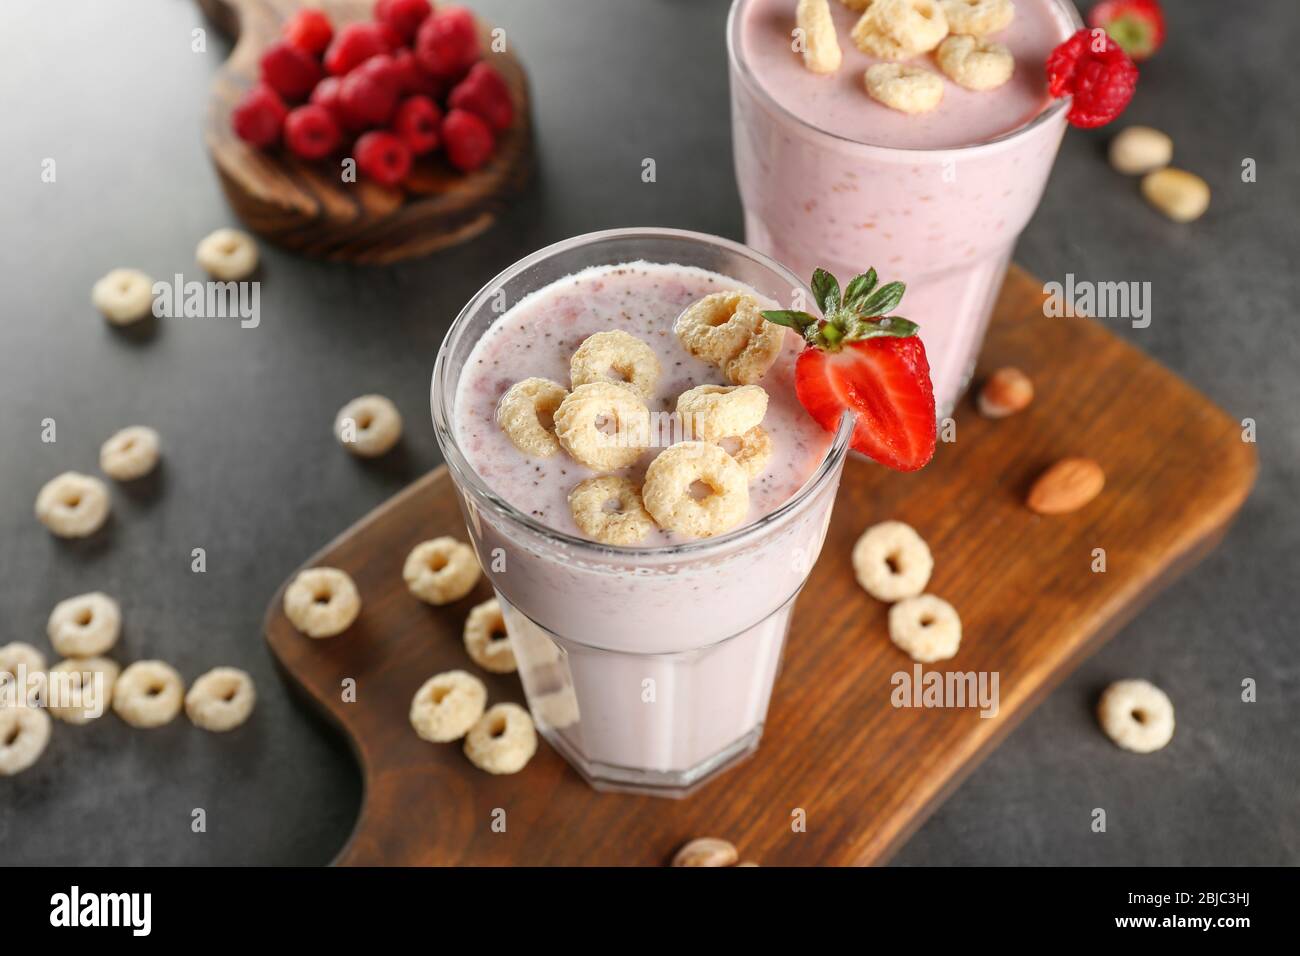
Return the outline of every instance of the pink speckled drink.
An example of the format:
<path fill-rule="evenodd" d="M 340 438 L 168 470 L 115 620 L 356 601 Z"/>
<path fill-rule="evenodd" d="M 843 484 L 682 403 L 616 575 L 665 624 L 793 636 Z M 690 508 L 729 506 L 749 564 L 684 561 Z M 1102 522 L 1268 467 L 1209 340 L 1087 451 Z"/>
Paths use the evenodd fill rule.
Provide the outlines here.
<path fill-rule="evenodd" d="M 542 734 L 594 785 L 677 796 L 758 745 L 795 598 L 821 548 L 851 431 L 849 417 L 834 436 L 822 431 L 797 402 L 792 368 L 801 344 L 795 335 L 761 382 L 770 399 L 763 425 L 774 445 L 766 470 L 750 482 L 750 512 L 740 527 L 714 538 L 686 541 L 658 529 L 638 547 L 609 546 L 586 539 L 573 521 L 566 499 L 576 485 L 594 474 L 565 455 L 528 459 L 501 431 L 494 418 L 500 396 L 514 383 L 534 375 L 567 384 L 571 355 L 592 333 L 620 328 L 652 346 L 663 370 L 649 405 L 654 412 L 671 410 L 679 393 L 700 384 L 725 384 L 719 371 L 687 354 L 672 329 L 684 307 L 712 292 L 738 289 L 783 306 L 805 289 L 794 275 L 765 257 L 727 240 L 672 230 L 644 229 L 592 234 L 546 248 L 503 272 L 471 301 L 448 333 L 435 366 L 432 401 L 437 437 L 457 487 L 472 542 L 502 604 L 526 696 Z M 653 448 L 624 473 L 637 480 L 659 449 Z"/>
<path fill-rule="evenodd" d="M 1016 240 L 1038 205 L 1065 128 L 1068 100 L 1050 100 L 1043 66 L 1050 51 L 1082 25 L 1069 0 L 1015 0 L 1016 19 L 992 38 L 1010 49 L 1017 63 L 1011 81 L 991 92 L 970 92 L 945 79 L 943 102 L 929 114 L 909 115 L 885 107 L 865 94 L 863 73 L 876 59 L 857 50 L 848 34 L 859 15 L 835 0 L 830 5 L 844 57 L 838 72 L 823 76 L 808 71 L 791 47 L 795 0 L 734 0 L 728 27 L 736 171 L 745 213 L 747 242 L 804 276 L 820 265 L 838 275 L 853 275 L 871 266 L 908 284 L 905 315 L 919 323 L 929 359 L 939 416 L 947 416 L 968 381 Z M 929 56 L 914 61 L 939 72 Z"/>

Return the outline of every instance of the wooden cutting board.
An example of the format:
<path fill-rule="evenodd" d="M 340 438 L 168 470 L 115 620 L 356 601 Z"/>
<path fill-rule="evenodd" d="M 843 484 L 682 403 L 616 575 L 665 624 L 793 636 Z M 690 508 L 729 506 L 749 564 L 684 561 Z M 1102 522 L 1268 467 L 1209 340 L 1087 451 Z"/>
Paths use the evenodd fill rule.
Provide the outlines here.
<path fill-rule="evenodd" d="M 1177 377 L 1091 320 L 1043 317 L 1041 283 L 1013 267 L 996 308 L 977 379 L 1003 364 L 1019 366 L 1034 378 L 1038 396 L 1028 411 L 997 423 L 979 417 L 969 396 L 956 412 L 956 442 L 941 445 L 931 466 L 907 476 L 852 458 L 847 462 L 826 546 L 798 605 L 758 754 L 680 801 L 595 792 L 545 742 L 523 773 L 495 778 L 474 769 L 457 746 L 421 742 L 407 722 L 409 700 L 428 675 L 451 668 L 471 668 L 460 638 L 469 607 L 491 595 L 486 582 L 457 605 L 433 609 L 408 596 L 400 574 L 404 557 L 417 542 L 443 533 L 465 537 L 449 477 L 440 467 L 373 512 L 306 563 L 342 567 L 355 578 L 365 603 L 356 625 L 338 638 L 314 642 L 297 634 L 281 613 L 282 590 L 268 608 L 265 635 L 288 677 L 348 735 L 366 783 L 360 820 L 336 862 L 344 864 L 664 864 L 683 842 L 700 835 L 724 836 L 761 865 L 870 864 L 882 862 L 1067 672 L 1121 627 L 1159 588 L 1193 564 L 1217 542 L 1252 487 L 1257 458 L 1236 422 Z M 968 710 L 894 709 L 890 676 L 914 666 L 887 638 L 886 608 L 857 588 L 848 556 L 864 527 L 889 517 L 909 522 L 927 539 L 937 560 L 929 591 L 948 599 L 963 616 L 964 636 L 958 656 L 927 671 L 998 671 L 1001 711 L 990 720 Z M 1108 475 L 1103 495 L 1079 513 L 1046 519 L 1021 504 L 1032 480 L 1055 459 L 1076 453 L 1098 459 Z M 524 699 L 517 677 L 482 674 L 492 701 Z M 344 679 L 356 679 L 356 703 L 341 702 Z M 1092 572 L 1095 548 L 1105 548 L 1106 572 Z M 496 808 L 506 811 L 506 833 L 491 828 Z M 806 815 L 806 832 L 792 831 L 792 814 Z"/>
<path fill-rule="evenodd" d="M 526 184 L 532 171 L 532 140 L 529 91 L 525 73 L 513 51 L 489 52 L 490 26 L 480 23 L 485 58 L 500 71 L 513 93 L 517 113 L 513 126 L 499 135 L 496 151 L 487 165 L 469 175 L 458 172 L 437 154 L 417 160 L 405 188 L 384 187 L 359 174 L 356 182 L 343 183 L 338 157 L 309 163 L 284 150 L 261 151 L 239 140 L 230 127 L 230 113 L 244 92 L 257 81 L 261 54 L 279 35 L 282 22 L 303 3 L 298 0 L 197 0 L 203 11 L 222 32 L 239 40 L 215 78 L 204 123 L 204 137 L 227 198 L 238 216 L 250 229 L 269 240 L 307 255 L 339 261 L 382 264 L 422 255 L 466 241 L 486 230 Z M 373 0 L 327 0 L 317 4 L 336 24 L 372 18 Z"/>

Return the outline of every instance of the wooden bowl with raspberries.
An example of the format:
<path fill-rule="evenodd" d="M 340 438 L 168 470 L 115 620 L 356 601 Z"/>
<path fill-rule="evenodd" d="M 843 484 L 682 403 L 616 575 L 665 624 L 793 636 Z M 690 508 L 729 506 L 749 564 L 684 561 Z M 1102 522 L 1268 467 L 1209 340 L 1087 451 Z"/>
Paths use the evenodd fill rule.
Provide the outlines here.
<path fill-rule="evenodd" d="M 199 0 L 199 5 L 218 28 L 237 38 L 233 51 L 216 76 L 204 137 L 230 203 L 247 226 L 268 240 L 310 256 L 340 261 L 383 264 L 422 255 L 466 241 L 487 229 L 528 180 L 533 160 L 528 81 L 504 31 L 482 23 L 468 8 L 427 0 L 338 0 L 308 7 L 295 0 Z"/>

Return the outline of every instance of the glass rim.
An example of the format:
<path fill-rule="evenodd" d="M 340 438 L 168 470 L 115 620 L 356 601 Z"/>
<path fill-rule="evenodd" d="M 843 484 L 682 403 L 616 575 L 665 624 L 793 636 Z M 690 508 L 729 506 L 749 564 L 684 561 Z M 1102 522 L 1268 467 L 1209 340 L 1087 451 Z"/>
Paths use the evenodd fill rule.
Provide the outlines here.
<path fill-rule="evenodd" d="M 740 76 L 750 90 L 769 108 L 816 135 L 835 142 L 861 149 L 908 153 L 954 153 L 977 150 L 1016 138 L 1035 129 L 1068 108 L 1072 98 L 1068 96 L 1058 98 L 1028 121 L 1013 129 L 990 138 L 959 146 L 925 147 L 890 146 L 866 142 L 831 132 L 811 123 L 789 110 L 775 99 L 757 79 L 750 67 L 738 56 L 736 39 L 740 7 L 754 0 L 732 0 L 726 24 L 726 44 L 729 62 L 736 75 Z M 1051 0 L 1066 16 L 1076 31 L 1084 27 L 1084 23 L 1073 0 Z"/>
<path fill-rule="evenodd" d="M 487 299 L 505 282 L 532 267 L 563 252 L 612 241 L 642 238 L 676 240 L 717 246 L 746 257 L 789 281 L 792 290 L 802 289 L 811 301 L 812 291 L 786 267 L 742 243 L 705 233 L 660 227 L 629 227 L 585 233 L 544 247 L 504 268 L 473 295 L 452 323 L 439 348 L 432 375 L 430 401 L 435 433 L 444 461 L 459 487 L 471 491 L 476 501 L 487 506 L 490 511 L 544 539 L 603 558 L 639 560 L 699 556 L 718 551 L 784 522 L 832 477 L 847 453 L 855 422 L 852 415 L 843 415 L 824 458 L 802 486 L 777 508 L 753 522 L 717 536 L 670 545 L 648 548 L 605 544 L 554 529 L 523 512 L 495 493 L 470 465 L 458 443 L 443 394 L 447 387 L 457 388 L 459 383 L 449 379 L 449 345 Z"/>

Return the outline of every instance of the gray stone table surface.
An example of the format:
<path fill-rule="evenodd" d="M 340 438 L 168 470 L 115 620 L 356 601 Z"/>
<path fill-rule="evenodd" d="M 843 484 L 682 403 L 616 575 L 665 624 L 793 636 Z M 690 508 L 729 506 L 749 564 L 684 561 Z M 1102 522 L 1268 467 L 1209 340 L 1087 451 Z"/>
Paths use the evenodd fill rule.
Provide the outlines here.
<path fill-rule="evenodd" d="M 157 277 L 196 273 L 196 240 L 232 219 L 202 145 L 198 124 L 212 75 L 230 48 L 189 0 L 8 0 L 0 10 L 0 642 L 24 639 L 50 650 L 42 632 L 51 606 L 67 595 L 100 588 L 121 598 L 126 622 L 119 658 L 165 658 L 190 679 L 218 663 L 246 667 L 256 678 L 260 700 L 252 722 L 230 736 L 200 733 L 183 718 L 160 730 L 135 731 L 111 717 L 85 729 L 58 724 L 46 756 L 28 773 L 0 780 L 0 864 L 327 863 L 345 840 L 361 799 L 347 747 L 288 693 L 258 630 L 265 605 L 282 579 L 316 548 L 440 460 L 427 412 L 428 379 L 440 338 L 466 298 L 501 267 L 544 244 L 595 228 L 664 224 L 740 238 L 741 217 L 732 164 L 722 0 L 478 0 L 470 4 L 507 29 L 534 82 L 540 172 L 530 193 L 486 236 L 451 252 L 385 269 L 323 264 L 265 246 L 260 327 L 246 330 L 223 321 L 165 320 L 147 337 L 115 333 L 89 306 L 90 285 L 111 267 L 134 265 Z M 1018 246 L 1017 261 L 1044 279 L 1150 280 L 1155 314 L 1148 329 L 1114 328 L 1192 382 L 1236 417 L 1256 420 L 1261 469 L 1257 487 L 1225 543 L 1077 670 L 989 757 L 895 857 L 896 864 L 1300 864 L 1300 416 L 1297 412 L 1298 127 L 1300 7 L 1290 1 L 1171 0 L 1169 45 L 1147 69 L 1126 120 L 1152 123 L 1174 136 L 1178 164 L 1201 173 L 1215 190 L 1209 215 L 1190 227 L 1164 222 L 1103 159 L 1108 133 L 1070 130 L 1040 209 Z M 140 487 L 116 488 L 109 532 L 78 545 L 52 539 L 31 514 L 38 487 L 61 470 L 96 471 L 99 442 L 133 422 L 159 428 L 167 451 L 160 474 Z M 1168 749 L 1147 758 L 1122 753 L 1101 736 L 1092 713 L 1098 691 L 1114 678 L 1142 675 L 1165 687 L 1177 704 L 1178 732 Z M 397 453 L 369 464 L 341 452 L 331 434 L 332 415 L 349 398 L 371 390 L 391 395 L 407 417 L 406 437 Z M 1107 809 L 1107 833 L 1090 832 L 1091 810 Z M 209 29 L 208 51 L 191 52 L 193 29 Z M 643 158 L 656 159 L 658 182 L 641 183 Z M 1258 682 L 1258 702 L 1240 701 L 1243 678 Z M 207 573 L 190 572 L 194 547 L 206 549 Z M 1240 180 L 1245 157 L 1257 161 L 1257 183 Z M 57 442 L 42 443 L 41 422 L 56 419 Z M 191 832 L 193 809 L 206 810 L 207 832 Z M 56 182 L 41 182 L 43 159 L 56 160 Z"/>

